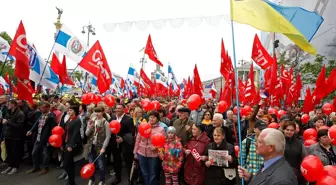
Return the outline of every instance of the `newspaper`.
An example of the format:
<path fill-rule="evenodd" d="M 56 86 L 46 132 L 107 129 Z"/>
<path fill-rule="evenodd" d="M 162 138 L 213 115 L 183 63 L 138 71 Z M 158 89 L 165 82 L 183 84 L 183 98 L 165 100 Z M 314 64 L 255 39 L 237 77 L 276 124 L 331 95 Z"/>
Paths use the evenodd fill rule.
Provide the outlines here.
<path fill-rule="evenodd" d="M 224 158 L 228 155 L 228 151 L 226 150 L 209 150 L 208 154 L 209 158 L 209 160 L 213 166 L 228 167 L 228 160 L 227 160 Z"/>

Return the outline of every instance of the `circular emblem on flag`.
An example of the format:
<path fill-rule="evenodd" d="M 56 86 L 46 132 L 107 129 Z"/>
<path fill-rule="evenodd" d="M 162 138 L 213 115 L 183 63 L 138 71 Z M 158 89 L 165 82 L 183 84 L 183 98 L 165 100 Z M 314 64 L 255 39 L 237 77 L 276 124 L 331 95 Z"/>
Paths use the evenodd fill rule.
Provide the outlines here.
<path fill-rule="evenodd" d="M 84 53 L 84 48 L 82 44 L 78 39 L 79 38 L 74 37 L 69 41 L 68 45 L 68 49 L 73 53 L 79 56 L 82 56 Z"/>

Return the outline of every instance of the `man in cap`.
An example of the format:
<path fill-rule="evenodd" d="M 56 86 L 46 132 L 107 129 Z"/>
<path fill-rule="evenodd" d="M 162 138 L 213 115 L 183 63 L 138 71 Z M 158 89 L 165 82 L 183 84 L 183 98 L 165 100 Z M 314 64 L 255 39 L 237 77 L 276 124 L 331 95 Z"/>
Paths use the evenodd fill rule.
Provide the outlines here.
<path fill-rule="evenodd" d="M 187 142 L 191 133 L 191 128 L 193 124 L 193 122 L 189 117 L 191 110 L 185 107 L 183 107 L 179 109 L 178 108 L 179 118 L 174 121 L 173 125 L 176 129 L 176 134 L 181 140 L 182 145 L 184 146 Z"/>
<path fill-rule="evenodd" d="M 243 164 L 239 164 L 242 166 L 244 165 L 250 174 L 256 175 L 258 172 L 260 168 L 263 163 L 263 158 L 259 155 L 256 152 L 256 142 L 262 130 L 263 130 L 267 128 L 267 124 L 263 121 L 261 120 L 257 120 L 255 124 L 254 133 L 247 136 L 242 142 L 242 149 L 241 147 L 242 158 Z"/>

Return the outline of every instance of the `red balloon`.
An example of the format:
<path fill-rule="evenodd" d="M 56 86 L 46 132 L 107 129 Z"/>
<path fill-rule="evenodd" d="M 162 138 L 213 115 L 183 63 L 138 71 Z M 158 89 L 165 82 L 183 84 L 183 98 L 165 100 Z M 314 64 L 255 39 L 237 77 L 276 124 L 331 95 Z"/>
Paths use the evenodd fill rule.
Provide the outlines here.
<path fill-rule="evenodd" d="M 248 116 L 251 115 L 252 111 L 252 108 L 250 106 L 246 105 L 242 108 L 244 109 L 240 111 L 243 111 L 242 115 Z"/>
<path fill-rule="evenodd" d="M 54 134 L 50 136 L 48 142 L 49 140 L 49 144 L 54 147 L 56 148 L 60 148 L 62 145 L 62 137 L 59 135 Z"/>
<path fill-rule="evenodd" d="M 334 177 L 327 175 L 324 176 L 317 180 L 316 185 L 336 185 L 336 179 Z"/>
<path fill-rule="evenodd" d="M 155 110 L 159 110 L 160 108 L 160 102 L 159 102 L 156 100 L 152 102 L 152 103 L 154 107 L 153 109 Z"/>
<path fill-rule="evenodd" d="M 284 115 L 287 113 L 287 112 L 283 110 L 279 110 L 278 113 L 278 115 L 277 115 L 279 119 Z"/>
<path fill-rule="evenodd" d="M 310 128 L 306 130 L 305 130 L 303 134 L 303 137 L 304 141 L 305 141 L 310 139 L 315 140 L 317 139 L 317 131 L 315 129 L 311 128 Z"/>
<path fill-rule="evenodd" d="M 110 94 L 104 96 L 104 100 L 105 104 L 109 107 L 113 107 L 114 106 L 116 101 L 115 100 L 114 96 L 113 96 Z"/>
<path fill-rule="evenodd" d="M 322 108 L 323 112 L 327 115 L 330 115 L 334 110 L 334 106 L 330 103 L 325 103 Z"/>
<path fill-rule="evenodd" d="M 140 135 L 148 139 L 149 138 L 150 138 L 152 130 L 151 128 L 151 124 L 150 124 L 146 122 L 142 122 L 142 124 L 141 122 L 138 128 Z"/>
<path fill-rule="evenodd" d="M 81 177 L 85 179 L 89 179 L 94 173 L 95 171 L 95 167 L 94 163 L 88 163 L 90 164 L 85 164 L 87 165 L 83 166 L 80 172 Z"/>
<path fill-rule="evenodd" d="M 315 140 L 309 139 L 304 141 L 304 146 L 307 147 L 311 146 L 312 145 L 317 143 L 317 141 Z"/>
<path fill-rule="evenodd" d="M 227 109 L 228 110 L 229 107 L 226 101 L 220 101 L 218 104 L 218 110 L 220 113 L 224 113 Z"/>
<path fill-rule="evenodd" d="M 89 103 L 90 104 L 94 102 L 95 98 L 95 94 L 91 92 L 90 91 L 87 95 Z"/>
<path fill-rule="evenodd" d="M 100 94 L 96 94 L 94 97 L 94 101 L 96 105 L 97 104 L 102 101 L 102 96 Z"/>
<path fill-rule="evenodd" d="M 82 103 L 87 105 L 91 103 L 87 94 L 83 94 L 81 98 L 82 102 Z"/>
<path fill-rule="evenodd" d="M 234 148 L 236 156 L 240 155 L 239 154 L 239 146 L 237 145 L 235 145 Z"/>
<path fill-rule="evenodd" d="M 320 130 L 324 129 L 329 130 L 329 127 L 325 125 L 321 126 L 317 129 Z"/>
<path fill-rule="evenodd" d="M 302 114 L 301 121 L 303 124 L 307 124 L 309 122 L 310 118 L 311 117 L 307 114 L 304 114 L 303 116 Z"/>
<path fill-rule="evenodd" d="M 319 180 L 324 174 L 323 168 L 324 168 L 322 163 L 320 159 L 316 156 L 312 155 L 308 155 L 308 156 L 304 158 L 301 164 L 301 173 L 305 179 L 309 182 L 313 182 Z"/>
<path fill-rule="evenodd" d="M 166 141 L 166 137 L 162 134 L 161 133 L 157 133 L 151 136 L 151 142 L 154 147 L 159 147 L 157 148 L 162 147 L 163 147 Z"/>
<path fill-rule="evenodd" d="M 146 99 L 143 101 L 142 102 L 142 106 L 145 111 L 149 111 L 153 110 L 154 106 L 152 102 L 150 100 Z"/>
<path fill-rule="evenodd" d="M 333 126 L 329 128 L 328 133 L 329 138 L 330 138 L 333 145 L 336 145 L 336 125 L 333 125 Z"/>
<path fill-rule="evenodd" d="M 202 102 L 202 101 L 200 96 L 196 94 L 194 94 L 190 96 L 187 101 L 188 108 L 191 110 L 195 110 L 198 109 Z"/>
<path fill-rule="evenodd" d="M 268 110 L 268 114 L 273 114 L 277 116 L 278 115 L 278 111 L 275 109 L 270 107 Z"/>
<path fill-rule="evenodd" d="M 324 170 L 325 174 L 334 178 L 336 178 L 336 166 L 326 165 L 328 166 L 324 166 Z"/>
<path fill-rule="evenodd" d="M 233 113 L 237 115 L 238 110 L 236 109 L 238 109 L 236 105 L 233 109 Z M 241 114 L 241 116 L 242 116 L 242 115 Z"/>
<path fill-rule="evenodd" d="M 271 128 L 278 129 L 280 125 L 278 123 L 274 122 L 273 122 L 267 126 L 269 127 L 267 128 Z"/>
<path fill-rule="evenodd" d="M 120 132 L 121 126 L 120 122 L 119 122 L 116 120 L 112 120 L 109 124 L 110 131 L 114 134 L 118 134 Z"/>
<path fill-rule="evenodd" d="M 52 130 L 52 135 L 56 134 L 55 135 L 63 136 L 64 132 L 65 132 L 63 128 L 60 126 L 55 126 Z"/>
<path fill-rule="evenodd" d="M 185 106 L 186 106 L 187 100 L 185 99 L 184 98 L 181 102 L 182 105 Z"/>

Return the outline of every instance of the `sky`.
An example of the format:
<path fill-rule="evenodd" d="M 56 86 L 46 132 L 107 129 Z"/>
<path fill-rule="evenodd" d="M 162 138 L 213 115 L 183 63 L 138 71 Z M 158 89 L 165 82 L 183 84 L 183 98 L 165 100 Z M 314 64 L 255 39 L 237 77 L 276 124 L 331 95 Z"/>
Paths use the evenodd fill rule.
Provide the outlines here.
<path fill-rule="evenodd" d="M 56 30 L 54 23 L 58 15 L 55 6 L 63 9 L 61 21 L 80 39 L 87 42 L 87 34 L 81 34 L 82 27 L 90 22 L 95 28 L 96 36 L 90 35 L 90 47 L 99 39 L 112 72 L 125 77 L 131 62 L 138 71 L 141 66 L 140 60 L 144 52 L 139 52 L 145 45 L 149 34 L 151 34 L 153 44 L 159 58 L 164 65 L 162 69 L 167 75 L 168 63 L 172 66 L 174 73 L 180 83 L 183 78 L 192 77 L 194 65 L 197 64 L 202 81 L 209 80 L 220 76 L 219 70 L 220 60 L 221 39 L 224 39 L 225 47 L 233 57 L 229 0 L 94 0 L 29 0 L 12 0 L 6 2 L 6 7 L 1 10 L 3 16 L 0 26 L 0 31 L 6 31 L 13 39 L 18 23 L 22 20 L 26 30 L 27 39 L 34 44 L 42 57 L 47 59 L 51 52 L 54 41 L 54 34 Z M 203 21 L 197 28 L 191 27 L 186 23 L 180 28 L 172 28 L 168 22 L 160 31 L 151 26 L 143 32 L 134 27 L 127 32 L 122 32 L 118 27 L 113 31 L 104 30 L 104 24 L 112 23 L 131 22 L 146 20 L 166 19 L 196 17 L 209 17 L 223 14 L 220 24 L 216 26 L 209 25 Z M 237 61 L 242 59 L 250 61 L 253 39 L 255 34 L 261 32 L 249 26 L 236 23 L 234 29 Z M 148 61 L 144 68 L 148 76 L 155 68 L 155 62 Z M 75 62 L 68 60 L 67 67 L 72 69 L 76 66 Z"/>

